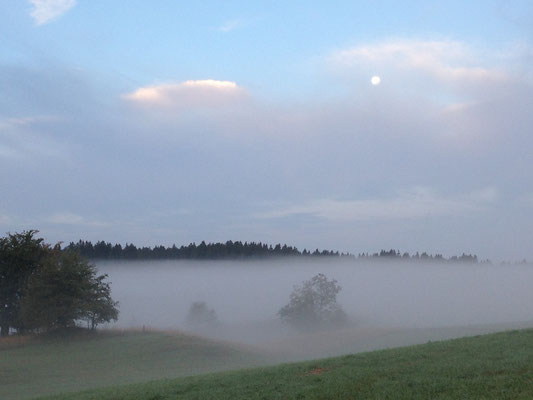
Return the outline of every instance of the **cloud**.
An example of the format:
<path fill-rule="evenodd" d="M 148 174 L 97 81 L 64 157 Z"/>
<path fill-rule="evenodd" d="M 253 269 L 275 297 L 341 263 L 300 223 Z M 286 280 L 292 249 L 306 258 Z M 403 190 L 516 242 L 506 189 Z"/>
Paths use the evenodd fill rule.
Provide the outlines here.
<path fill-rule="evenodd" d="M 35 123 L 44 122 L 55 121 L 59 119 L 57 117 L 49 116 L 33 116 L 31 117 L 0 117 L 0 132 L 14 129 L 31 125 Z"/>
<path fill-rule="evenodd" d="M 461 42 L 440 40 L 433 41 L 413 40 L 398 40 L 384 42 L 372 45 L 365 45 L 337 51 L 329 56 L 329 60 L 334 66 L 347 68 L 356 67 L 373 67 L 378 70 L 388 67 L 410 70 L 417 70 L 428 74 L 438 79 L 449 81 L 501 81 L 507 79 L 507 75 L 503 71 L 493 68 L 484 67 L 479 65 L 479 60 L 467 46 Z"/>
<path fill-rule="evenodd" d="M 37 25 L 45 24 L 59 17 L 76 5 L 76 0 L 29 0 L 33 7 L 30 13 L 31 16 L 34 20 Z"/>
<path fill-rule="evenodd" d="M 45 222 L 52 224 L 61 225 L 91 226 L 96 227 L 105 227 L 110 225 L 109 223 L 101 221 L 93 220 L 89 220 L 79 215 L 73 213 L 67 212 L 60 213 L 56 213 L 46 218 L 45 217 Z"/>
<path fill-rule="evenodd" d="M 519 202 L 528 206 L 529 207 L 533 207 L 533 192 L 529 193 L 528 193 L 519 197 Z"/>
<path fill-rule="evenodd" d="M 220 106 L 225 104 L 233 99 L 237 99 L 243 96 L 245 91 L 234 82 L 221 80 L 205 79 L 207 80 L 189 80 L 179 83 L 173 83 L 163 84 L 141 87 L 128 94 L 123 95 L 123 98 L 134 103 L 142 105 L 161 106 Z"/>
<path fill-rule="evenodd" d="M 79 224 L 83 222 L 84 221 L 83 217 L 80 216 L 75 214 L 69 213 L 59 213 L 51 216 L 47 218 L 47 222 L 55 224 Z"/>
<path fill-rule="evenodd" d="M 349 200 L 323 199 L 312 200 L 301 205 L 295 205 L 271 211 L 257 216 L 261 218 L 281 218 L 299 215 L 308 215 L 332 221 L 348 221 L 412 219 L 441 216 L 451 216 L 464 215 L 484 210 L 488 204 L 495 201 L 497 194 L 496 190 L 491 187 L 462 196 L 446 197 L 439 197 L 430 188 L 418 187 L 411 190 L 404 192 L 393 198 L 383 199 Z"/>
<path fill-rule="evenodd" d="M 328 64 L 350 93 L 358 110 L 367 109 L 369 115 L 374 112 L 376 120 L 390 122 L 391 132 L 443 144 L 462 152 L 475 146 L 480 150 L 501 151 L 501 146 L 511 143 L 510 136 L 517 138 L 524 135 L 524 128 L 531 125 L 532 118 L 523 105 L 531 102 L 531 84 L 523 70 L 531 70 L 529 64 L 523 62 L 520 57 L 525 49 L 516 47 L 495 49 L 489 54 L 464 42 L 448 40 L 416 40 L 396 39 L 337 50 L 326 56 Z M 370 77 L 374 75 L 380 75 L 383 83 L 378 87 L 370 87 Z M 362 121 L 362 127 L 379 124 Z M 360 84 L 363 77 L 368 82 L 366 86 Z"/>
<path fill-rule="evenodd" d="M 239 19 L 233 19 L 225 21 L 220 27 L 216 29 L 224 33 L 227 33 L 236 29 L 243 28 L 246 24 L 243 20 Z"/>
<path fill-rule="evenodd" d="M 391 242 L 400 238 L 406 245 L 449 240 L 460 248 L 464 244 L 479 243 L 489 256 L 513 246 L 516 254 L 531 255 L 531 232 L 515 223 L 532 215 L 530 205 L 491 200 L 496 192 L 470 193 L 472 189 L 494 185 L 510 200 L 527 188 L 532 176 L 531 158 L 533 115 L 528 107 L 532 100 L 531 87 L 480 83 L 474 96 L 456 96 L 443 102 L 433 101 L 436 90 L 451 87 L 439 78 L 413 92 L 404 93 L 427 74 L 409 64 L 405 75 L 395 63 L 394 76 L 383 75 L 383 85 L 350 86 L 356 69 L 350 69 L 342 85 L 350 89 L 345 96 L 329 97 L 335 83 L 328 79 L 322 87 L 324 96 L 277 103 L 249 91 L 238 82 L 217 80 L 178 81 L 132 88 L 119 102 L 106 101 L 116 95 L 114 87 L 94 94 L 87 88 L 101 88 L 100 84 L 74 79 L 68 70 L 1 74 L 3 115 L 9 116 L 56 115 L 62 118 L 59 124 L 31 124 L 32 118 L 11 118 L 0 120 L 0 144 L 20 155 L 20 162 L 0 158 L 3 202 L 0 211 L 15 216 L 23 208 L 35 224 L 22 225 L 12 221 L 9 228 L 16 231 L 22 226 L 47 228 L 59 241 L 91 234 L 94 239 L 113 234 L 120 240 L 170 240 L 172 234 L 152 236 L 154 226 L 181 233 L 177 240 L 223 238 L 229 229 L 243 240 L 268 236 L 274 240 L 299 241 L 300 245 L 353 249 L 356 235 L 368 246 L 378 246 L 386 235 Z M 488 66 L 464 58 L 453 63 L 440 53 L 438 61 L 453 68 Z M 67 159 L 38 156 L 45 143 L 53 144 Z M 149 210 L 195 210 L 190 214 L 152 218 Z M 94 220 L 113 221 L 105 228 L 76 225 Z M 370 226 L 375 231 L 374 242 L 366 241 L 364 230 Z M 127 221 L 142 217 L 134 233 Z M 506 239 L 494 247 L 496 234 Z M 262 219 L 249 217 L 263 211 Z M 73 210 L 76 215 L 55 212 Z M 416 185 L 426 187 L 403 191 Z"/>
<path fill-rule="evenodd" d="M 0 117 L 0 162 L 3 159 L 22 159 L 35 161 L 37 157 L 46 157 L 65 158 L 67 151 L 66 146 L 61 142 L 42 132 L 43 127 L 61 119 L 51 116 L 35 116 L 31 117 Z"/>
<path fill-rule="evenodd" d="M 3 117 L 5 118 L 0 117 L 0 132 L 3 131 L 10 130 L 18 127 L 27 125 L 35 121 L 35 118 L 31 117 L 22 117 L 18 118 L 12 117 Z"/>

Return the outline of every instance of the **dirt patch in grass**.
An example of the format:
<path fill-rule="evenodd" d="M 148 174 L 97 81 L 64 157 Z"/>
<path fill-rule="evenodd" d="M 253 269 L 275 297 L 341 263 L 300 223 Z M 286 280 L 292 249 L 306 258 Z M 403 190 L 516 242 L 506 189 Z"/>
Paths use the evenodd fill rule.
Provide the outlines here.
<path fill-rule="evenodd" d="M 312 375 L 319 375 L 329 370 L 329 368 L 325 368 L 317 367 L 303 374 L 307 376 Z"/>

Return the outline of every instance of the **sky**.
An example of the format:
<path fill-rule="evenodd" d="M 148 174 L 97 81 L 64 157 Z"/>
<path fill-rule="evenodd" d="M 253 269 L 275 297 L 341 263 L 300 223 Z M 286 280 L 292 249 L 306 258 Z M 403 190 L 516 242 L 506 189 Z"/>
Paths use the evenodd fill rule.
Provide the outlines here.
<path fill-rule="evenodd" d="M 148 245 L 235 240 L 290 244 L 302 249 L 324 248 L 355 253 L 393 249 L 450 255 L 468 253 L 495 260 L 533 259 L 533 4 L 529 0 L 445 1 L 204 1 L 200 2 L 71 0 L 3 0 L 0 7 L 0 233 L 37 229 L 49 243 L 92 240 Z"/>

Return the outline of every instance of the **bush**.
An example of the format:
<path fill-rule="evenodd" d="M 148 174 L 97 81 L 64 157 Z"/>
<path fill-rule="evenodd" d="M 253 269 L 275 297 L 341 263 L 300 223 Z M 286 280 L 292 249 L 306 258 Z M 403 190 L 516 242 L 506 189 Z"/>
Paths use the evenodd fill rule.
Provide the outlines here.
<path fill-rule="evenodd" d="M 346 315 L 341 306 L 337 304 L 336 295 L 342 290 L 336 280 L 328 280 L 326 276 L 322 274 L 318 274 L 311 279 L 303 282 L 301 286 L 295 286 L 291 294 L 289 303 L 280 309 L 278 314 L 282 321 L 298 329 L 302 330 L 328 328 L 341 326 L 346 323 L 347 319 Z"/>
<path fill-rule="evenodd" d="M 217 323 L 217 317 L 216 313 L 213 309 L 209 309 L 206 303 L 202 301 L 198 301 L 192 303 L 189 309 L 187 317 L 187 322 L 188 324 L 197 328 L 203 328 L 212 326 Z"/>

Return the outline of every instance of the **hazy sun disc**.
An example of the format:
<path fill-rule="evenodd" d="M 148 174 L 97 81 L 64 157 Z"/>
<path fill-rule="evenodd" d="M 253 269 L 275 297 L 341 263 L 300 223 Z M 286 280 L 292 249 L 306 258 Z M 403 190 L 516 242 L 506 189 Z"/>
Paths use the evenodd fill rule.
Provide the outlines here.
<path fill-rule="evenodd" d="M 373 76 L 371 79 L 371 84 L 374 85 L 379 85 L 381 81 L 381 78 L 378 76 Z"/>

